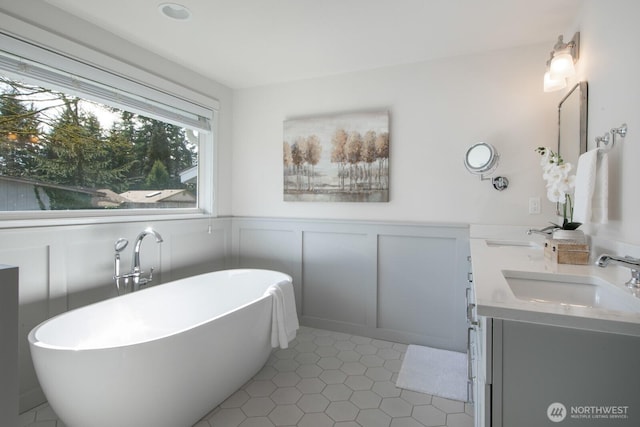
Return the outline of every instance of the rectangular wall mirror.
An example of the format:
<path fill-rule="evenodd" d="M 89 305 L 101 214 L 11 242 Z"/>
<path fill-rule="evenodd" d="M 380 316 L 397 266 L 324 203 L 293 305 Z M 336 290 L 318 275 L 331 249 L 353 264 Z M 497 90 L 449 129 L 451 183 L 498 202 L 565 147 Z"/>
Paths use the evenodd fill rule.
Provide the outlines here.
<path fill-rule="evenodd" d="M 565 162 L 571 163 L 573 167 L 572 172 L 575 173 L 579 156 L 583 153 L 587 151 L 587 130 L 588 86 L 586 81 L 576 84 L 565 96 L 560 102 L 558 106 L 558 152 Z"/>

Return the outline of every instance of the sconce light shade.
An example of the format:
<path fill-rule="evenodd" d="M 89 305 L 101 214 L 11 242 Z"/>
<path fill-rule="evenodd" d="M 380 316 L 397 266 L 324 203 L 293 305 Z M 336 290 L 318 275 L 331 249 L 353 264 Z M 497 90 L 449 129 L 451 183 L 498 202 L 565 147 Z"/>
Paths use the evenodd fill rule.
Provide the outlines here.
<path fill-rule="evenodd" d="M 544 88 L 544 92 L 551 92 L 555 91 L 560 90 L 566 87 L 567 83 L 566 84 L 566 79 L 562 78 L 558 79 L 553 79 L 549 71 L 547 71 L 544 76 L 544 82 L 543 86 Z"/>
<path fill-rule="evenodd" d="M 568 43 L 564 43 L 562 34 L 560 35 L 550 54 L 550 58 L 547 62 L 547 69 L 544 78 L 544 92 L 552 92 L 565 88 L 567 84 L 566 79 L 575 77 L 576 73 L 574 63 L 579 59 L 579 50 L 580 34 L 578 31 Z"/>
<path fill-rule="evenodd" d="M 555 80 L 574 77 L 576 73 L 574 65 L 574 61 L 572 55 L 569 53 L 556 53 L 551 61 L 549 69 L 550 77 Z"/>

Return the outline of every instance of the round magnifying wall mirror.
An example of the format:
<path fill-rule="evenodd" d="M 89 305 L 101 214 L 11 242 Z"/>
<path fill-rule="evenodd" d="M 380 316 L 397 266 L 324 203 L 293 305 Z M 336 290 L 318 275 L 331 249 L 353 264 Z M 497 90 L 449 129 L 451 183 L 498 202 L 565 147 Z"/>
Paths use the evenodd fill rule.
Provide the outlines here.
<path fill-rule="evenodd" d="M 497 152 L 493 146 L 484 142 L 480 142 L 471 146 L 466 152 L 464 162 L 468 171 L 475 174 L 485 174 L 492 171 L 497 167 L 499 156 Z"/>
<path fill-rule="evenodd" d="M 484 174 L 490 174 L 498 167 L 499 155 L 496 149 L 490 144 L 484 142 L 480 142 L 471 146 L 467 151 L 465 155 L 464 162 L 465 166 L 469 172 L 480 176 L 481 180 L 491 180 L 493 186 L 496 190 L 501 191 L 507 188 L 509 184 L 508 178 L 501 176 L 490 178 L 485 178 Z"/>

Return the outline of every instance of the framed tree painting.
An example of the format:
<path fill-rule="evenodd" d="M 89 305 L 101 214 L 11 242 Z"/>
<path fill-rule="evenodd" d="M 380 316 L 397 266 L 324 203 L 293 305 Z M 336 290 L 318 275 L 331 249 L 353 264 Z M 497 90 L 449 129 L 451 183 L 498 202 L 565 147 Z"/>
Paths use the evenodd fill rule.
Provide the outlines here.
<path fill-rule="evenodd" d="M 389 202 L 389 115 L 387 111 L 351 113 L 293 119 L 284 121 L 283 168 L 283 189 L 285 201 L 340 202 Z"/>

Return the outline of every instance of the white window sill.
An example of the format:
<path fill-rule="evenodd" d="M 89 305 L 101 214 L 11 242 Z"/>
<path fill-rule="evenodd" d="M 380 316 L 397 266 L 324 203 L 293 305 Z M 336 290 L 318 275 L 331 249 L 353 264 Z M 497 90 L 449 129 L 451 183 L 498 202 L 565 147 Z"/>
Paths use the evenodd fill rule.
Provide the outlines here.
<path fill-rule="evenodd" d="M 144 209 L 125 212 L 85 211 L 47 211 L 43 216 L 43 212 L 36 212 L 4 213 L 0 214 L 0 229 L 45 227 L 118 223 L 129 222 L 155 221 L 210 218 L 212 215 L 199 209 L 171 209 L 159 210 Z"/>

